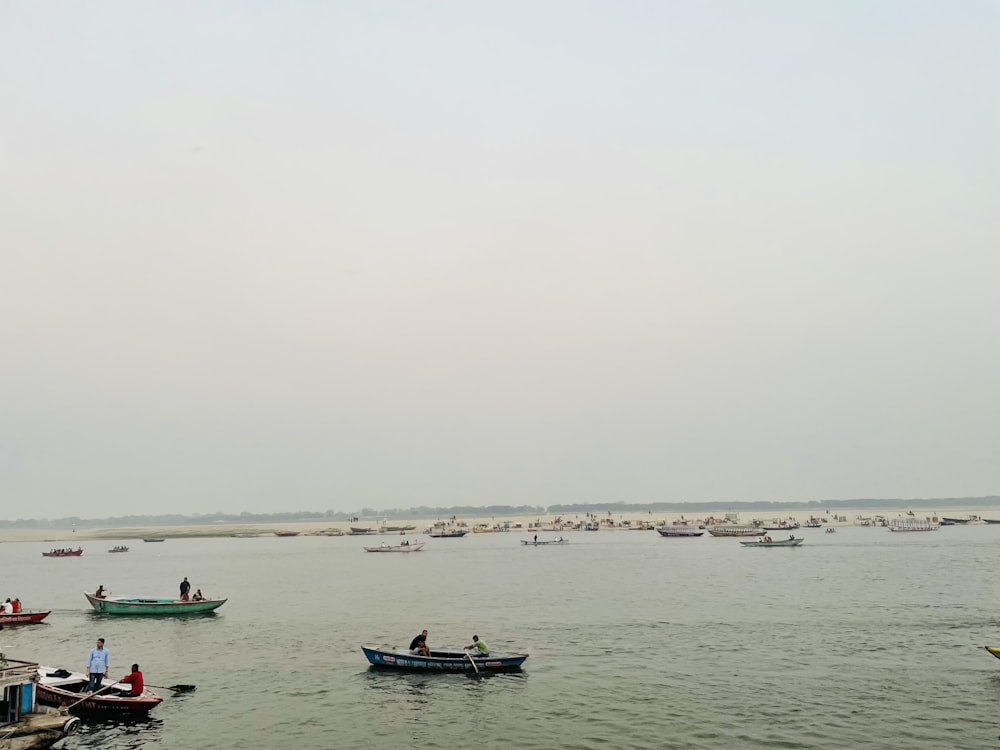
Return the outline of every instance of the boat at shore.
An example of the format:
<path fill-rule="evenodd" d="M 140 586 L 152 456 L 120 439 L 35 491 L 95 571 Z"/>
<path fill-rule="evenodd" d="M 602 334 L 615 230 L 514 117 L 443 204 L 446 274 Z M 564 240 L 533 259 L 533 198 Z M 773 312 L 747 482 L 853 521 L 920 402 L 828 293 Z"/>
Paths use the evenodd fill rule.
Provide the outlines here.
<path fill-rule="evenodd" d="M 38 701 L 43 704 L 84 714 L 114 716 L 129 716 L 144 715 L 161 703 L 163 699 L 151 690 L 145 689 L 139 697 L 130 696 L 131 688 L 130 684 L 113 682 L 102 686 L 101 690 L 88 694 L 85 691 L 88 681 L 86 674 L 42 666 L 38 666 L 37 671 L 39 678 L 37 685 Z"/>
<path fill-rule="evenodd" d="M 143 542 L 150 543 L 164 542 L 166 538 L 145 538 L 144 537 Z"/>
<path fill-rule="evenodd" d="M 362 548 L 367 552 L 418 552 L 424 547 L 425 543 L 421 542 L 411 544 L 407 543 L 396 545 L 390 545 L 382 544 L 376 547 L 367 547 Z"/>
<path fill-rule="evenodd" d="M 428 532 L 428 536 L 432 538 L 460 538 L 465 536 L 469 532 L 466 530 L 434 530 Z"/>
<path fill-rule="evenodd" d="M 52 747 L 57 742 L 76 733 L 80 725 L 80 719 L 56 711 L 40 704 L 36 682 L 38 663 L 4 658 L 0 667 L 0 693 L 4 704 L 2 730 L 0 734 L 0 750 L 32 750 Z"/>
<path fill-rule="evenodd" d="M 351 526 L 349 533 L 351 535 L 373 535 L 377 534 L 377 530 L 375 528 L 367 527 L 355 527 Z"/>
<path fill-rule="evenodd" d="M 760 536 L 762 532 L 761 528 L 757 526 L 727 525 L 712 526 L 707 529 L 709 534 L 715 537 L 741 537 Z"/>
<path fill-rule="evenodd" d="M 802 537 L 791 537 L 787 539 L 777 540 L 771 540 L 768 536 L 757 540 L 747 541 L 740 541 L 740 544 L 746 547 L 793 547 L 800 546 L 804 540 Z"/>
<path fill-rule="evenodd" d="M 49 557 L 80 557 L 83 553 L 82 547 L 75 550 L 71 549 L 55 549 L 48 552 L 42 552 L 42 556 Z"/>
<path fill-rule="evenodd" d="M 146 615 L 173 615 L 210 613 L 222 606 L 228 599 L 211 599 L 184 601 L 168 598 L 125 596 L 110 596 L 98 597 L 89 593 L 84 593 L 86 598 L 96 612 L 107 614 Z"/>
<path fill-rule="evenodd" d="M 278 537 L 295 537 L 300 535 L 302 533 L 299 531 L 274 531 L 273 534 Z"/>
<path fill-rule="evenodd" d="M 47 611 L 24 611 L 8 614 L 4 613 L 0 613 L 0 626 L 38 623 L 42 621 L 51 614 L 51 610 Z"/>
<path fill-rule="evenodd" d="M 663 537 L 701 537 L 705 532 L 703 530 L 691 525 L 683 523 L 677 523 L 673 524 L 666 524 L 656 527 L 656 531 Z"/>
<path fill-rule="evenodd" d="M 363 646 L 362 650 L 373 667 L 403 671 L 428 672 L 459 672 L 463 673 L 486 672 L 519 671 L 529 654 L 493 654 L 485 656 L 460 650 L 432 650 L 430 656 L 423 656 L 385 647 Z"/>

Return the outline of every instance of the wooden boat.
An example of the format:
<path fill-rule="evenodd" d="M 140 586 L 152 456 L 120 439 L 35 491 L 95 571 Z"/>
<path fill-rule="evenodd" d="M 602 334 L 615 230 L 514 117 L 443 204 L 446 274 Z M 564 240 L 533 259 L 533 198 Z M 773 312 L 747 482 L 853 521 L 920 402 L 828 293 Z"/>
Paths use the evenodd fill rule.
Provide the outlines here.
<path fill-rule="evenodd" d="M 297 531 L 273 531 L 274 535 L 278 537 L 294 537 L 299 536 L 301 532 Z"/>
<path fill-rule="evenodd" d="M 222 606 L 228 599 L 208 599 L 197 601 L 180 601 L 176 599 L 168 598 L 121 596 L 107 596 L 99 598 L 91 594 L 85 593 L 86 598 L 96 612 L 108 614 L 146 615 L 173 615 L 210 613 Z"/>
<path fill-rule="evenodd" d="M 950 525 L 956 525 L 967 524 L 973 519 L 967 518 L 962 519 L 956 518 L 942 517 L 942 522 L 946 522 Z"/>
<path fill-rule="evenodd" d="M 52 612 L 50 611 L 23 611 L 15 613 L 6 614 L 0 613 L 0 625 L 4 626 L 11 625 L 37 623 L 42 621 Z"/>
<path fill-rule="evenodd" d="M 364 547 L 365 552 L 418 552 L 424 547 L 425 543 L 390 545 L 383 544 L 377 547 Z"/>
<path fill-rule="evenodd" d="M 713 536 L 718 537 L 739 537 L 760 536 L 762 531 L 761 527 L 753 526 L 727 525 L 721 525 L 708 528 L 708 533 Z"/>
<path fill-rule="evenodd" d="M 432 650 L 429 657 L 412 654 L 407 651 L 371 646 L 362 646 L 363 652 L 372 666 L 378 668 L 422 672 L 459 672 L 463 673 L 486 672 L 519 671 L 529 654 L 494 654 L 484 656 L 459 650 Z"/>
<path fill-rule="evenodd" d="M 521 544 L 527 546 L 537 546 L 560 545 L 568 543 L 568 540 L 561 537 L 551 540 L 536 541 L 532 540 L 521 540 Z"/>
<path fill-rule="evenodd" d="M 1000 524 L 1000 520 L 983 518 L 981 519 L 984 523 L 989 524 Z"/>
<path fill-rule="evenodd" d="M 467 530 L 452 530 L 448 531 L 432 531 L 427 534 L 432 538 L 460 538 L 465 536 L 468 532 Z"/>
<path fill-rule="evenodd" d="M 984 648 L 990 653 L 996 657 L 1000 659 L 1000 648 L 995 647 L 985 646 Z"/>
<path fill-rule="evenodd" d="M 77 557 L 83 554 L 82 548 L 75 549 L 77 550 L 67 549 L 52 550 L 49 552 L 43 552 L 41 556 L 50 557 Z"/>
<path fill-rule="evenodd" d="M 766 531 L 786 531 L 795 530 L 800 528 L 800 524 L 796 522 L 788 523 L 790 522 L 781 522 L 771 525 L 765 525 L 761 528 Z"/>
<path fill-rule="evenodd" d="M 657 532 L 662 536 L 667 537 L 699 537 L 703 535 L 704 531 L 685 523 L 680 523 L 676 524 L 665 524 L 656 528 Z"/>
<path fill-rule="evenodd" d="M 133 716 L 146 714 L 162 702 L 162 697 L 147 688 L 139 697 L 130 697 L 131 686 L 126 683 L 105 683 L 102 688 L 83 700 L 88 679 L 86 674 L 42 666 L 37 667 L 39 678 L 37 685 L 38 701 L 45 705 L 62 708 L 72 706 L 71 711 L 81 713 L 111 716 Z"/>
<path fill-rule="evenodd" d="M 109 553 L 123 553 L 129 551 L 129 546 L 118 546 L 108 550 Z"/>
<path fill-rule="evenodd" d="M 56 712 L 38 705 L 36 684 L 38 664 L 5 657 L 0 675 L 0 693 L 4 697 L 2 719 L 3 725 L 0 734 L 0 747 L 4 750 L 31 750 L 35 748 L 48 748 L 64 738 L 75 734 L 80 725 L 80 719 Z"/>
<path fill-rule="evenodd" d="M 144 538 L 143 541 L 147 543 L 165 542 L 165 538 Z"/>
<path fill-rule="evenodd" d="M 374 535 L 377 533 L 376 529 L 369 527 L 355 527 L 351 526 L 350 529 L 350 535 Z"/>
<path fill-rule="evenodd" d="M 801 545 L 805 539 L 798 537 L 789 537 L 791 538 L 780 540 L 773 540 L 769 541 L 765 538 L 752 541 L 740 541 L 740 544 L 747 547 L 795 547 Z"/>

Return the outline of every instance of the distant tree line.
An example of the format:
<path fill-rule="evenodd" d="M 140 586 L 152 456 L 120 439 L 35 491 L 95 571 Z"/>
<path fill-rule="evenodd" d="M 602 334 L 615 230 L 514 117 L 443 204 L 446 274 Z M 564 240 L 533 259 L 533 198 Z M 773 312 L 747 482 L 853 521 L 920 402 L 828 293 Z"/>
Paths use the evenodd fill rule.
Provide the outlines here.
<path fill-rule="evenodd" d="M 699 503 L 668 502 L 646 503 L 629 503 L 623 502 L 564 504 L 545 506 L 519 505 L 464 506 L 376 509 L 364 508 L 356 512 L 324 511 L 289 511 L 273 513 L 235 513 L 136 515 L 86 519 L 74 516 L 54 519 L 33 519 L 0 520 L 0 528 L 71 528 L 169 526 L 221 524 L 276 524 L 313 521 L 348 522 L 355 518 L 372 520 L 391 519 L 437 519 L 455 517 L 462 518 L 546 516 L 590 513 L 599 515 L 674 512 L 678 513 L 775 512 L 790 510 L 822 511 L 843 508 L 934 509 L 952 507 L 984 507 L 1000 505 L 1000 495 L 970 498 L 898 499 L 847 499 L 776 502 L 735 502 L 723 501 Z"/>

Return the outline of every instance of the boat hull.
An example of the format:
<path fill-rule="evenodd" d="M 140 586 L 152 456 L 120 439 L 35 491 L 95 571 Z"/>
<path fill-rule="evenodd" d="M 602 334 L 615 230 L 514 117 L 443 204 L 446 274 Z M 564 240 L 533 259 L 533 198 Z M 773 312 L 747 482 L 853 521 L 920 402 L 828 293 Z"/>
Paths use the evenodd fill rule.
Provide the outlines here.
<path fill-rule="evenodd" d="M 22 612 L 10 614 L 0 614 L 0 625 L 9 625 L 38 623 L 45 619 L 52 611 L 42 611 L 40 612 Z"/>
<path fill-rule="evenodd" d="M 416 552 L 420 551 L 423 547 L 425 543 L 415 543 L 417 544 L 405 545 L 388 545 L 376 547 L 364 547 L 365 552 L 399 552 L 401 553 Z"/>
<path fill-rule="evenodd" d="M 175 615 L 204 614 L 213 612 L 224 604 L 227 599 L 182 602 L 172 599 L 148 597 L 110 597 L 98 598 L 86 592 L 86 598 L 96 612 L 109 614 L 168 616 Z"/>
<path fill-rule="evenodd" d="M 48 557 L 77 557 L 82 556 L 83 552 L 82 548 L 77 550 L 72 550 L 64 552 L 43 552 L 41 556 Z"/>
<path fill-rule="evenodd" d="M 539 546 L 562 545 L 568 543 L 568 540 L 563 539 L 563 540 L 534 541 L 521 540 L 521 544 L 527 546 Z"/>
<path fill-rule="evenodd" d="M 519 671 L 524 661 L 528 658 L 528 654 L 518 654 L 487 656 L 471 655 L 473 660 L 464 652 L 432 651 L 432 656 L 428 657 L 402 652 L 363 646 L 363 653 L 374 668 L 402 671 L 447 673 L 452 672 L 464 673 L 485 672 Z M 471 661 L 475 660 L 475 669 Z"/>

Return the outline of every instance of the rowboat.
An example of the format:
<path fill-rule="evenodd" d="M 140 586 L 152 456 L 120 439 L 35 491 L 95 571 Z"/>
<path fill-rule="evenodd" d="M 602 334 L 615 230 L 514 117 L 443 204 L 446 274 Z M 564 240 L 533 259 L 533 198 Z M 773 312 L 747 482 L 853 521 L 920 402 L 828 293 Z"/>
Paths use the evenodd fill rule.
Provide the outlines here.
<path fill-rule="evenodd" d="M 488 672 L 519 671 L 528 654 L 494 654 L 484 656 L 459 650 L 432 650 L 430 657 L 412 654 L 405 650 L 399 650 L 386 647 L 362 646 L 363 653 L 373 667 L 383 669 L 394 669 L 402 671 L 435 672 Z"/>
<path fill-rule="evenodd" d="M 657 532 L 662 536 L 667 537 L 699 537 L 703 535 L 704 531 L 694 526 L 682 523 L 676 524 L 664 524 L 656 528 Z"/>
<path fill-rule="evenodd" d="M 49 552 L 43 552 L 41 556 L 50 557 L 77 557 L 83 554 L 82 548 L 75 549 L 77 550 L 67 549 L 52 550 Z"/>
<path fill-rule="evenodd" d="M 568 543 L 568 540 L 564 539 L 562 537 L 552 540 L 535 541 L 521 540 L 521 545 L 532 546 L 536 546 L 559 545 Z"/>
<path fill-rule="evenodd" d="M 301 532 L 297 531 L 273 531 L 274 535 L 280 537 L 292 537 L 299 536 Z"/>
<path fill-rule="evenodd" d="M 145 538 L 144 537 L 143 542 L 149 543 L 164 542 L 166 538 Z"/>
<path fill-rule="evenodd" d="M 0 613 L 0 626 L 36 623 L 40 622 L 46 618 L 52 612 L 51 611 L 25 611 L 7 614 Z"/>
<path fill-rule="evenodd" d="M 416 552 L 421 550 L 426 543 L 422 543 L 392 545 L 387 545 L 383 544 L 377 547 L 364 547 L 365 552 Z"/>
<path fill-rule="evenodd" d="M 790 537 L 792 538 L 774 541 L 770 541 L 763 539 L 752 541 L 740 541 L 740 544 L 747 547 L 793 547 L 801 545 L 805 539 L 799 538 Z"/>
<path fill-rule="evenodd" d="M 84 700 L 88 679 L 86 674 L 42 666 L 37 667 L 39 678 L 37 685 L 37 700 L 42 704 L 55 707 L 70 707 L 73 712 L 114 716 L 133 716 L 146 714 L 162 702 L 162 697 L 146 688 L 139 697 L 130 697 L 131 686 L 126 683 L 111 683 L 103 685 L 100 691 L 96 691 Z"/>
<path fill-rule="evenodd" d="M 84 593 L 87 599 L 96 612 L 108 614 L 146 615 L 170 615 L 210 613 L 223 605 L 228 599 L 208 599 L 197 601 L 181 601 L 170 598 L 140 597 L 124 596 L 105 596 L 100 598 L 88 593 Z"/>
<path fill-rule="evenodd" d="M 1000 648 L 995 647 L 985 646 L 984 648 L 990 653 L 996 657 L 1000 659 Z"/>
<path fill-rule="evenodd" d="M 123 553 L 129 551 L 129 546 L 118 546 L 112 548 L 107 551 L 110 553 Z"/>
<path fill-rule="evenodd" d="M 432 538 L 460 538 L 465 536 L 468 532 L 467 530 L 455 530 L 451 531 L 431 531 L 427 534 Z"/>

